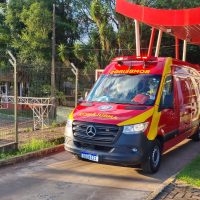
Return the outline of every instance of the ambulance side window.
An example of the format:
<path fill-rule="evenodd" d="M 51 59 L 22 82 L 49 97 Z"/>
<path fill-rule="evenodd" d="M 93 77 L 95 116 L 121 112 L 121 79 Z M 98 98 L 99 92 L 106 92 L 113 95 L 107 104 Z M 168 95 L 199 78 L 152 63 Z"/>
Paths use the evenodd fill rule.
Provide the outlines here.
<path fill-rule="evenodd" d="M 162 110 L 163 109 L 168 109 L 173 108 L 174 99 L 173 90 L 173 80 L 172 76 L 170 76 L 166 77 L 166 78 L 164 86 L 162 93 L 160 105 L 160 109 Z"/>

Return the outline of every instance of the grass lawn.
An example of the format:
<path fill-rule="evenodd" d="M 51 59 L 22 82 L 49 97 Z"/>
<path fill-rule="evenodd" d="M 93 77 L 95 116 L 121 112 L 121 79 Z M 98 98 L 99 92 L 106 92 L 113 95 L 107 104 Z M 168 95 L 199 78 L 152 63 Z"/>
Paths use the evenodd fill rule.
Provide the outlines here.
<path fill-rule="evenodd" d="M 33 111 L 31 110 L 18 110 L 18 117 L 32 118 L 33 116 Z M 2 116 L 6 118 L 6 116 L 9 117 L 14 117 L 14 109 L 4 109 L 0 110 L 0 116 L 2 113 Z"/>
<path fill-rule="evenodd" d="M 12 157 L 17 156 L 23 155 L 27 153 L 36 151 L 51 147 L 52 147 L 58 144 L 59 143 L 53 142 L 49 142 L 41 140 L 33 139 L 32 139 L 30 143 L 23 144 L 19 150 L 17 151 L 10 152 L 6 153 L 0 153 L 0 160 L 12 158 Z"/>
<path fill-rule="evenodd" d="M 200 187 L 200 156 L 199 156 L 188 165 L 177 175 L 177 179 L 185 182 L 188 184 L 195 186 Z"/>

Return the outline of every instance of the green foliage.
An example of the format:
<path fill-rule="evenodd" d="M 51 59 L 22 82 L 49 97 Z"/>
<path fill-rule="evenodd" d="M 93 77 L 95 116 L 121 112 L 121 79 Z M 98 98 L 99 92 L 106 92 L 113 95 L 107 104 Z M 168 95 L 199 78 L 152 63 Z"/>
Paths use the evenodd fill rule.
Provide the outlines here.
<path fill-rule="evenodd" d="M 74 46 L 74 53 L 77 59 L 78 59 L 82 62 L 85 62 L 87 58 L 87 53 L 84 48 L 87 46 L 85 45 L 81 45 L 80 43 L 76 43 Z"/>
<path fill-rule="evenodd" d="M 96 52 L 93 45 L 91 44 L 85 45 L 79 44 L 81 43 L 76 43 L 74 49 L 74 53 L 77 59 L 79 59 L 83 64 L 84 62 L 84 68 L 85 74 L 90 73 L 88 72 L 93 71 L 98 68 L 99 68 L 98 61 L 99 55 L 98 57 L 98 52 Z M 86 50 L 87 49 L 89 50 Z"/>
<path fill-rule="evenodd" d="M 52 143 L 41 140 L 36 139 L 32 139 L 29 143 L 22 145 L 21 150 L 20 148 L 21 152 L 25 153 L 35 151 L 42 149 L 44 149 L 52 146 L 55 144 L 52 144 Z"/>
<path fill-rule="evenodd" d="M 7 66 L 6 53 L 5 49 L 10 40 L 10 34 L 9 29 L 6 24 L 5 21 L 6 5 L 5 3 L 0 3 L 0 69 L 5 69 Z"/>
<path fill-rule="evenodd" d="M 49 1 L 43 0 L 11 0 L 6 4 L 0 5 L 0 53 L 2 47 L 4 53 L 9 47 L 17 58 L 18 68 L 21 73 L 25 71 L 28 76 L 30 87 L 29 95 L 34 96 L 50 95 L 48 86 L 50 83 L 51 52 L 52 34 L 52 11 L 53 3 L 56 3 L 56 43 L 64 44 L 73 47 L 75 41 L 80 37 L 78 33 L 78 23 L 74 16 L 73 5 L 71 0 L 58 1 L 48 0 Z M 73 51 L 64 52 L 64 55 L 69 58 L 74 58 Z M 6 60 L 2 60 L 0 55 L 0 68 L 3 68 L 7 65 Z M 1 44 L 2 43 L 6 44 L 3 47 Z"/>
<path fill-rule="evenodd" d="M 199 7 L 200 5 L 200 4 L 199 0 L 187 1 L 189 0 L 163 0 L 165 1 L 161 0 L 156 0 L 154 4 L 154 7 L 161 8 L 177 9 L 191 8 L 195 7 Z"/>
<path fill-rule="evenodd" d="M 23 144 L 19 150 L 20 151 L 16 151 L 5 153 L 0 153 L 0 160 L 4 159 L 8 159 L 14 157 L 14 156 L 18 156 L 31 152 L 37 151 L 42 149 L 49 148 L 55 146 L 55 144 L 50 142 L 45 141 L 43 140 L 33 139 L 28 143 Z"/>
<path fill-rule="evenodd" d="M 111 4 L 105 1 L 106 2 L 103 1 L 93 0 L 91 4 L 91 10 L 90 8 L 91 16 L 91 17 L 95 23 L 96 24 L 99 36 L 99 41 L 101 45 L 101 52 L 99 52 L 99 61 L 100 61 L 99 65 L 102 67 L 104 67 L 110 60 L 112 56 L 113 50 L 116 46 L 116 32 L 114 32 L 114 28 L 111 20 L 109 20 L 113 17 L 114 17 L 112 12 L 110 12 L 109 6 L 111 6 Z"/>
<path fill-rule="evenodd" d="M 61 43 L 58 47 L 58 54 L 62 62 L 66 61 L 65 60 L 65 59 L 66 45 L 62 44 Z"/>
<path fill-rule="evenodd" d="M 59 105 L 61 105 L 65 104 L 66 98 L 65 94 L 62 92 L 57 90 L 56 93 L 56 98 L 58 102 Z"/>
<path fill-rule="evenodd" d="M 5 17 L 6 5 L 2 3 L 0 3 L 0 44 L 5 46 L 5 44 L 9 42 L 10 39 L 9 30 L 5 23 Z M 1 47 L 2 49 L 2 46 Z"/>
<path fill-rule="evenodd" d="M 29 92 L 29 96 L 38 97 L 49 97 L 51 93 L 51 90 L 50 81 L 46 79 L 45 79 L 41 76 L 33 76 L 33 79 L 30 85 Z M 46 83 L 48 83 L 49 81 L 49 84 Z"/>
<path fill-rule="evenodd" d="M 108 22 L 109 16 L 109 15 L 108 11 L 107 6 L 103 5 L 101 1 L 97 0 L 93 0 L 91 4 L 91 16 L 94 21 L 96 24 L 98 28 L 100 39 L 101 44 L 102 46 L 102 50 L 105 50 L 107 54 L 109 52 L 111 45 L 110 46 L 109 35 L 111 31 L 112 33 L 112 26 L 109 25 L 109 20 Z"/>
<path fill-rule="evenodd" d="M 43 83 L 41 90 L 41 91 L 43 94 L 43 96 L 50 96 L 51 90 L 51 85 L 44 85 Z"/>
<path fill-rule="evenodd" d="M 134 21 L 128 18 L 117 13 L 116 12 L 115 16 L 117 20 L 118 31 L 117 36 L 118 49 L 120 50 L 120 54 L 122 55 L 126 55 L 130 53 L 134 48 L 135 44 L 134 37 L 133 39 L 135 29 L 134 26 Z M 125 51 L 122 50 L 124 49 Z M 133 52 L 132 53 L 133 55 Z"/>
<path fill-rule="evenodd" d="M 187 51 L 187 60 L 188 62 L 200 64 L 199 54 L 200 50 L 200 46 L 194 45 L 189 45 Z"/>
<path fill-rule="evenodd" d="M 54 128 L 58 127 L 58 123 L 55 121 L 53 121 L 51 125 L 52 128 Z M 54 130 L 51 130 L 51 132 L 54 132 Z"/>
<path fill-rule="evenodd" d="M 199 7 L 200 5 L 200 4 L 199 0 L 187 1 L 189 0 L 129 0 L 127 1 L 132 2 L 134 3 L 151 7 L 161 8 L 168 9 L 179 9 L 190 8 Z"/>
<path fill-rule="evenodd" d="M 34 64 L 38 66 L 46 65 L 47 59 L 50 58 L 50 52 L 48 53 L 50 49 L 50 42 L 49 35 L 51 31 L 51 19 L 52 17 L 50 11 L 47 10 L 42 3 L 35 2 L 28 7 L 23 6 L 21 13 L 17 14 L 19 21 L 23 26 L 24 27 L 20 32 L 16 38 L 15 36 L 12 42 L 11 46 L 19 51 L 18 56 L 21 62 L 23 63 L 27 63 L 31 61 Z M 7 15 L 7 19 L 11 20 L 11 16 Z M 11 27 L 11 21 L 9 24 Z"/>
<path fill-rule="evenodd" d="M 199 168 L 200 164 L 200 156 L 198 156 L 198 157 L 183 169 L 177 176 L 178 180 L 180 180 L 186 182 L 188 184 L 190 184 L 194 186 L 200 187 L 200 172 Z"/>

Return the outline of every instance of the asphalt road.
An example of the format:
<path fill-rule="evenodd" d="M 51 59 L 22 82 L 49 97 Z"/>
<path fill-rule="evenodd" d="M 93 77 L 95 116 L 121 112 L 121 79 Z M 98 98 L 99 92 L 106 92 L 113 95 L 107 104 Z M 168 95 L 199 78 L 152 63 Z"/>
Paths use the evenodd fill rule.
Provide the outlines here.
<path fill-rule="evenodd" d="M 154 191 L 166 180 L 177 172 L 200 153 L 200 143 L 197 143 L 187 140 L 185 142 L 177 146 L 171 151 L 167 153 L 163 156 L 162 164 L 159 172 L 153 175 L 144 175 L 140 169 L 134 168 L 106 165 L 105 165 L 77 160 L 70 153 L 64 152 L 50 156 L 45 158 L 27 162 L 3 168 L 0 169 L 0 200 L 14 200 L 18 199 L 23 200 L 130 200 L 128 199 L 135 200 L 136 199 L 141 200 L 145 199 Z"/>

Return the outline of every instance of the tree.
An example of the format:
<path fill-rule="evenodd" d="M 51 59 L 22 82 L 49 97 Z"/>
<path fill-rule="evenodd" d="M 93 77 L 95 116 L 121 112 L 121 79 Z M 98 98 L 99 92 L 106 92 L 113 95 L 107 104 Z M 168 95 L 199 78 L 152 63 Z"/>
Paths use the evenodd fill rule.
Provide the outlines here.
<path fill-rule="evenodd" d="M 8 62 L 6 58 L 6 50 L 8 46 L 10 39 L 10 33 L 9 29 L 5 23 L 6 4 L 7 3 L 0 3 L 0 68 L 7 68 L 7 62 Z"/>
<path fill-rule="evenodd" d="M 158 8 L 173 9 L 183 9 L 190 8 L 199 7 L 200 5 L 200 4 L 199 0 L 187 1 L 189 0 L 170 0 L 166 1 L 160 0 L 156 0 L 154 4 L 153 3 L 154 7 Z"/>
<path fill-rule="evenodd" d="M 18 58 L 20 62 L 26 64 L 29 62 L 38 67 L 45 66 L 46 62 L 50 57 L 50 45 L 51 39 L 50 41 L 49 35 L 51 32 L 51 15 L 50 11 L 45 8 L 43 2 L 37 3 L 39 2 L 32 3 L 30 6 L 26 5 L 16 4 L 11 1 L 11 5 L 9 5 L 7 14 L 6 21 L 10 29 L 12 34 L 12 38 L 11 45 L 18 53 Z M 19 10 L 19 12 L 16 11 Z"/>
<path fill-rule="evenodd" d="M 83 32 L 82 35 L 83 37 L 80 37 L 80 41 L 77 41 L 74 47 L 76 58 L 83 62 L 84 60 L 84 66 L 88 68 L 88 69 L 101 68 L 106 66 L 114 56 L 128 53 L 132 53 L 134 42 L 133 36 L 134 28 L 133 20 L 128 19 L 121 15 L 115 13 L 115 0 L 103 0 L 99 1 L 95 0 L 87 0 L 85 4 L 79 3 L 76 0 L 77 11 L 78 11 L 76 15 L 81 22 L 82 22 L 80 26 L 87 32 Z M 85 40 L 84 36 L 86 36 L 87 40 Z M 88 60 L 86 59 L 88 54 Z"/>
<path fill-rule="evenodd" d="M 7 33 L 7 31 L 8 31 L 6 26 L 5 24 L 5 20 L 6 4 L 4 3 L 0 3 L 0 40 L 1 44 L 5 44 L 8 40 L 9 41 L 8 39 L 9 37 Z M 2 49 L 2 46 L 1 47 Z"/>

